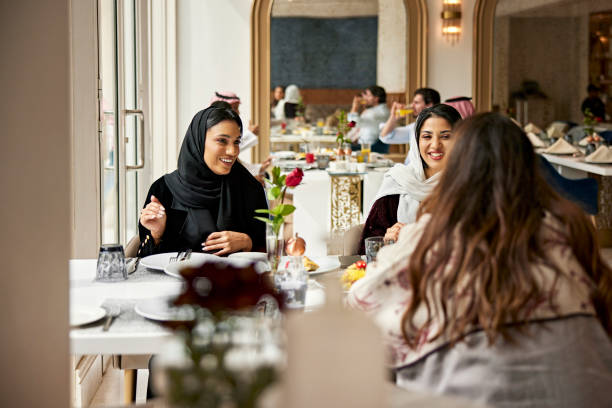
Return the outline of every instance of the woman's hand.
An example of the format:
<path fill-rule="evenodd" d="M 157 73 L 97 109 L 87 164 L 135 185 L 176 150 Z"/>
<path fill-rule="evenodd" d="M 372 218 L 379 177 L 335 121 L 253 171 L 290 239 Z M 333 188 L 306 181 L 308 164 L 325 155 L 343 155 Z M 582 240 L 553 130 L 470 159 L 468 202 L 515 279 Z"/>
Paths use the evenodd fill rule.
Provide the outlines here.
<path fill-rule="evenodd" d="M 146 205 L 141 211 L 140 218 L 140 223 L 151 232 L 151 235 L 157 245 L 165 230 L 167 217 L 165 211 L 165 209 L 158 199 L 152 195 L 151 198 L 151 202 Z"/>
<path fill-rule="evenodd" d="M 202 245 L 202 249 L 205 251 L 213 251 L 218 250 L 214 255 L 223 255 L 240 251 L 250 251 L 252 247 L 252 243 L 251 239 L 247 234 L 231 231 L 222 231 L 220 232 L 214 232 L 210 234 Z"/>
<path fill-rule="evenodd" d="M 398 222 L 389 228 L 387 230 L 384 237 L 384 242 L 387 243 L 393 243 L 397 241 L 398 239 L 399 233 L 402 227 L 406 226 L 404 225 L 406 224 Z"/>

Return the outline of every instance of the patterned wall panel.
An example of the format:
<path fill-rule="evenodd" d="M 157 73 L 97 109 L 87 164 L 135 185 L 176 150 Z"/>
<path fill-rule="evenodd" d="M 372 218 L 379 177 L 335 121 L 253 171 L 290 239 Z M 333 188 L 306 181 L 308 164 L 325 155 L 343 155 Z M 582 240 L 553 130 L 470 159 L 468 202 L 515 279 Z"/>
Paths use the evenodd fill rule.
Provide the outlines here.
<path fill-rule="evenodd" d="M 378 17 L 332 18 L 272 17 L 271 22 L 271 86 L 295 84 L 302 88 L 363 88 L 376 83 Z"/>

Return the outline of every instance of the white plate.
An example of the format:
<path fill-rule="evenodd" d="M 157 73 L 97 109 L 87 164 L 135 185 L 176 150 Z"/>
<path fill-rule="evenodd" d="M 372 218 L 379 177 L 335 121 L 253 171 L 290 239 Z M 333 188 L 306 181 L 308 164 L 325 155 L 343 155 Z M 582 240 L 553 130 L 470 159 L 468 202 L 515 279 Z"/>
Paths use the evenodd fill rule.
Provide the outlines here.
<path fill-rule="evenodd" d="M 283 159 L 294 159 L 296 152 L 290 151 L 279 151 L 275 152 L 271 152 L 271 154 L 274 158 Z"/>
<path fill-rule="evenodd" d="M 237 252 L 229 255 L 228 254 L 228 258 L 242 258 L 250 260 L 248 261 L 256 262 L 260 261 L 267 262 L 267 254 L 262 252 Z"/>
<path fill-rule="evenodd" d="M 134 309 L 137 314 L 149 319 L 159 321 L 191 321 L 195 319 L 195 313 L 193 309 L 189 307 L 174 307 L 170 302 L 177 297 L 174 296 L 172 297 L 162 297 L 147 299 L 145 299 L 137 303 Z"/>
<path fill-rule="evenodd" d="M 95 322 L 101 319 L 106 316 L 106 311 L 100 307 L 75 307 L 70 310 L 70 326 L 79 326 Z"/>
<path fill-rule="evenodd" d="M 337 256 L 323 256 L 321 257 L 309 257 L 312 261 L 319 265 L 319 267 L 317 270 L 308 272 L 309 275 L 315 275 L 324 273 L 332 271 L 336 269 L 340 268 L 340 262 Z M 288 260 L 286 256 L 281 259 L 281 266 L 285 265 Z"/>
<path fill-rule="evenodd" d="M 227 258 L 220 257 L 210 254 L 196 253 L 192 253 L 190 259 L 184 261 L 169 263 L 164 269 L 165 273 L 176 278 L 181 279 L 180 270 L 185 267 L 199 267 L 206 262 L 226 263 L 238 267 L 246 267 L 252 262 L 257 263 L 256 268 L 260 273 L 269 270 L 266 253 L 256 252 L 241 252 L 239 253 L 230 254 Z"/>
<path fill-rule="evenodd" d="M 266 253 L 258 252 L 236 252 L 228 255 L 228 260 L 232 262 L 242 261 L 246 261 L 250 263 L 255 263 L 255 268 L 258 273 L 266 272 L 270 270 L 270 267 L 268 262 Z"/>
<path fill-rule="evenodd" d="M 178 253 L 176 252 L 170 252 L 168 253 L 162 253 L 148 256 L 141 259 L 140 264 L 150 269 L 160 270 L 164 270 L 170 263 L 170 257 L 176 257 Z M 217 256 L 211 254 L 207 254 L 196 252 L 192 252 L 190 256 L 189 260 L 200 260 L 209 259 L 212 257 L 219 259 Z"/>

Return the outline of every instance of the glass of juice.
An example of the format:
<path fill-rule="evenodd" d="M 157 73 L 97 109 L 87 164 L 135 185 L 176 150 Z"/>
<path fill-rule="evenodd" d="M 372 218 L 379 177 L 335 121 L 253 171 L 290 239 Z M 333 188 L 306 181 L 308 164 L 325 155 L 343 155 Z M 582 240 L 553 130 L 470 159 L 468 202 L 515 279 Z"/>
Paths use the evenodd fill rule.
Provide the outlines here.
<path fill-rule="evenodd" d="M 361 155 L 363 158 L 363 162 L 367 163 L 370 162 L 371 144 L 369 143 L 361 143 Z"/>

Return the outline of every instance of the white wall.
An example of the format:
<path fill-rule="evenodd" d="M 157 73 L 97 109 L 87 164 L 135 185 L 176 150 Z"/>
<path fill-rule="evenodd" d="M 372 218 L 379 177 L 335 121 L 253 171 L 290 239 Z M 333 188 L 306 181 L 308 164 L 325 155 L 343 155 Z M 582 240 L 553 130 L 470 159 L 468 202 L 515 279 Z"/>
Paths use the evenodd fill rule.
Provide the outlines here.
<path fill-rule="evenodd" d="M 378 4 L 379 8 L 377 63 L 377 84 L 384 87 L 387 92 L 404 92 L 406 80 L 406 32 L 407 26 L 405 8 L 403 0 L 379 0 Z"/>
<path fill-rule="evenodd" d="M 242 100 L 241 110 L 243 118 L 248 118 L 251 104 L 250 97 L 250 15 L 252 0 L 181 0 L 177 2 L 178 82 L 178 124 L 177 135 L 181 140 L 192 117 L 199 110 L 207 106 L 213 92 L 217 89 L 234 91 L 239 94 Z M 472 48 L 473 34 L 472 29 L 473 11 L 475 0 L 463 0 L 462 36 L 456 44 L 452 45 L 442 38 L 440 14 L 442 1 L 438 0 L 427 0 L 429 22 L 428 27 L 428 80 L 427 85 L 436 89 L 440 92 L 443 99 L 455 96 L 472 96 Z M 218 41 L 220 32 L 225 37 L 225 41 Z M 398 61 L 403 58 L 400 54 L 396 57 Z M 395 88 L 397 84 L 392 84 L 389 88 Z"/>
<path fill-rule="evenodd" d="M 69 373 L 68 264 L 70 253 L 71 162 L 70 157 L 70 57 L 68 0 L 27 0 L 16 2 L 3 1 L 0 6 L 0 48 L 2 52 L 2 68 L 0 72 L 0 86 L 4 97 L 0 105 L 0 122 L 2 126 L 2 148 L 0 152 L 0 184 L 2 188 L 0 250 L 2 282 L 0 286 L 0 323 L 1 331 L 0 366 L 3 370 L 0 385 L 0 407 L 68 407 L 70 403 Z"/>
<path fill-rule="evenodd" d="M 236 92 L 241 98 L 242 102 L 240 109 L 242 118 L 248 120 L 251 104 L 250 95 L 250 20 L 251 0 L 179 0 L 177 4 L 177 43 L 178 123 L 177 136 L 181 141 L 190 122 L 198 111 L 207 107 L 215 90 Z"/>
<path fill-rule="evenodd" d="M 427 86 L 434 88 L 440 92 L 442 100 L 456 96 L 472 96 L 472 54 L 473 32 L 473 12 L 475 0 L 463 0 L 462 17 L 462 36 L 453 46 L 443 38 L 441 33 L 442 25 L 440 17 L 442 6 L 442 0 L 427 0 L 429 22 L 428 27 L 428 77 Z"/>

